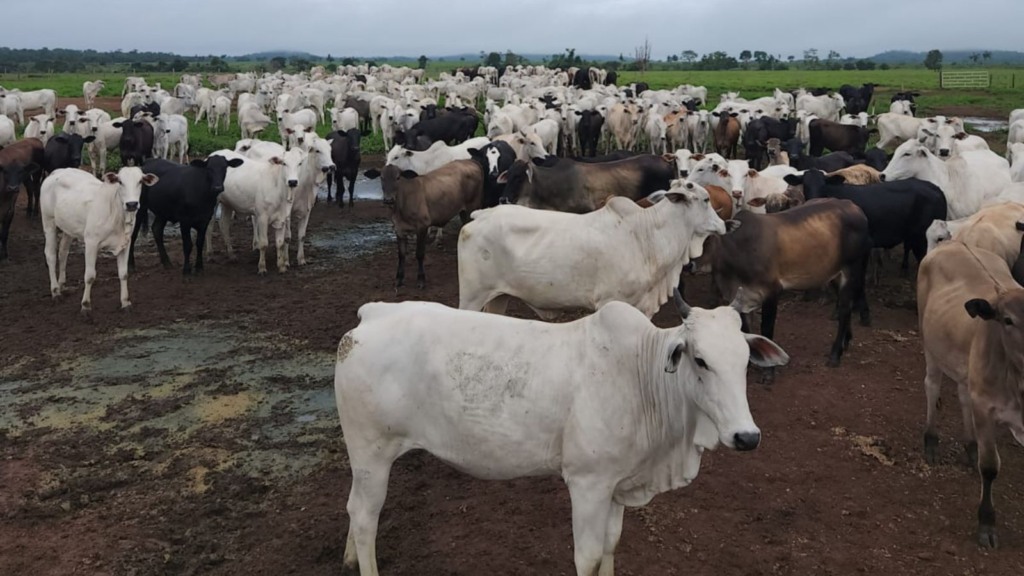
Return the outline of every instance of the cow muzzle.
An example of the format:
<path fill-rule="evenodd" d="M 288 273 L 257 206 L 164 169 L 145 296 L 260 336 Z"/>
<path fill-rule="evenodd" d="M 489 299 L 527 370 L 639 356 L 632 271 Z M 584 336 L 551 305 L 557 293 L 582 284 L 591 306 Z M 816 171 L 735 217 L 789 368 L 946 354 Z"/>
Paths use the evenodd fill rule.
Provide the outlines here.
<path fill-rule="evenodd" d="M 942 157 L 949 157 L 950 155 L 950 150 L 948 149 L 940 149 L 939 152 L 939 156 Z"/>
<path fill-rule="evenodd" d="M 139 206 L 139 202 L 135 201 L 131 201 L 133 202 L 126 202 L 125 205 L 125 210 L 129 212 L 135 212 L 138 210 Z"/>
<path fill-rule="evenodd" d="M 297 187 L 298 183 L 298 181 L 296 180 L 288 180 L 288 182 L 287 183 L 290 188 L 294 188 Z"/>
<path fill-rule="evenodd" d="M 757 448 L 760 442 L 761 435 L 759 431 L 755 432 L 743 432 L 735 433 L 733 437 L 734 445 L 735 449 L 739 451 L 749 451 Z"/>
<path fill-rule="evenodd" d="M 742 199 L 743 197 L 743 190 L 733 190 L 731 193 L 732 197 L 736 199 Z"/>

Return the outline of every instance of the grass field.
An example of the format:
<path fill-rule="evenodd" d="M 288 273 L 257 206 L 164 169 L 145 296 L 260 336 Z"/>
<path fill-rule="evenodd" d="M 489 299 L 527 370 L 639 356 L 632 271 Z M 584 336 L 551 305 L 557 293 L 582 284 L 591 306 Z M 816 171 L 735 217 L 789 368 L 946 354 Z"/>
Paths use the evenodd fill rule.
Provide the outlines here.
<path fill-rule="evenodd" d="M 819 87 L 837 88 L 843 84 L 876 83 L 876 112 L 887 111 L 889 96 L 896 91 L 908 89 L 920 91 L 919 114 L 953 113 L 964 114 L 967 110 L 973 115 L 1004 119 L 1015 108 L 1024 107 L 1024 69 L 994 69 L 992 87 L 984 90 L 947 90 L 939 88 L 938 73 L 922 69 L 894 69 L 882 71 L 717 71 L 711 72 L 685 71 L 623 72 L 619 74 L 619 85 L 640 81 L 647 82 L 653 89 L 670 88 L 686 83 L 708 87 L 709 107 L 717 103 L 719 94 L 726 91 L 739 91 L 743 97 L 751 98 L 771 94 L 774 88 Z M 83 81 L 102 78 L 107 84 L 100 97 L 120 97 L 124 78 L 123 74 L 52 74 L 0 75 L 0 86 L 25 90 L 48 88 L 56 90 L 59 97 L 81 97 Z M 190 128 L 190 155 L 200 156 L 222 148 L 232 148 L 240 135 L 238 125 L 233 117 L 231 128 L 219 135 L 212 134 L 204 122 Z M 370 135 L 364 138 L 363 150 L 366 155 L 384 153 L 382 137 Z M 179 77 L 174 74 L 145 75 L 149 83 L 160 83 L 166 89 L 172 89 Z M 434 75 L 466 62 L 431 62 L 428 66 L 428 73 Z M 1006 133 L 986 135 L 996 152 L 1001 152 Z M 270 125 L 262 137 L 274 141 L 279 139 L 275 126 Z M 316 130 L 323 136 L 329 132 L 329 126 L 321 126 Z"/>

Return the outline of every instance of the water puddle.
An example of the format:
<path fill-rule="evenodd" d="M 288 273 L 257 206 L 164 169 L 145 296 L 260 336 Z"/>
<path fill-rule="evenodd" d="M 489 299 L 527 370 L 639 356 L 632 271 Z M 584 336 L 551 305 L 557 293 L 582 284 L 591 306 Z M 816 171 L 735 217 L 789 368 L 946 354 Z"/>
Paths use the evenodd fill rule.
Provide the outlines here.
<path fill-rule="evenodd" d="M 307 236 L 307 242 L 318 249 L 329 251 L 342 260 L 349 260 L 374 253 L 383 245 L 392 243 L 394 239 L 394 231 L 390 222 L 370 222 L 351 226 L 341 229 L 323 229 L 317 230 L 315 235 Z"/>
<path fill-rule="evenodd" d="M 974 117 L 962 117 L 965 124 L 975 131 L 988 133 L 1008 130 L 1008 121 L 994 118 Z"/>

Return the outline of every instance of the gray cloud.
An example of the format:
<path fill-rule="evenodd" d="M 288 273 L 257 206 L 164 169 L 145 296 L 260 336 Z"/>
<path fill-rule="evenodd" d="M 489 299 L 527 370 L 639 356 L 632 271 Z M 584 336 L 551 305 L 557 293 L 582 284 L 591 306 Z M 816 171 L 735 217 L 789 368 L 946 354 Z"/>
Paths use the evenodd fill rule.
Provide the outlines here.
<path fill-rule="evenodd" d="M 95 25 L 83 25 L 80 17 L 63 27 L 64 15 L 80 13 L 84 6 L 76 0 L 16 0 L 4 3 L 5 23 L 56 22 L 50 34 L 33 25 L 7 25 L 0 43 L 14 48 L 147 49 L 190 55 L 221 54 L 236 55 L 267 50 L 298 50 L 337 56 L 441 55 L 492 50 L 550 54 L 576 47 L 577 53 L 627 55 L 648 37 L 656 58 L 690 49 L 700 53 L 722 50 L 734 55 L 744 48 L 800 57 L 804 49 L 835 50 L 846 56 L 869 56 L 888 49 L 1019 49 L 1020 0 L 861 0 L 857 3 L 810 0 L 523 0 L 491 3 L 487 0 L 448 0 L 428 8 L 410 0 L 364 0 L 360 2 L 325 0 L 184 0 L 150 3 L 143 10 L 135 0 L 95 0 L 87 9 Z"/>

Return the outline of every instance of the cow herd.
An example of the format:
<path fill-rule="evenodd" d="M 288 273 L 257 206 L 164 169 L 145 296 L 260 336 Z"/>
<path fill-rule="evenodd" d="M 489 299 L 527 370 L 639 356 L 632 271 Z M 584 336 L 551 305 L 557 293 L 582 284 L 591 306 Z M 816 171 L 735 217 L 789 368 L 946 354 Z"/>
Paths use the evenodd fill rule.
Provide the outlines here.
<path fill-rule="evenodd" d="M 304 238 L 321 183 L 341 208 L 347 182 L 351 207 L 364 134 L 380 133 L 388 148 L 384 166 L 364 173 L 379 180 L 398 243 L 397 287 L 404 284 L 408 236 L 416 237 L 417 285 L 424 287 L 427 233 L 461 217 L 457 246 L 459 310 L 425 302 L 369 303 L 359 309 L 360 324 L 339 343 L 334 386 L 353 473 L 345 566 L 376 575 L 375 540 L 392 462 L 409 449 L 423 448 L 460 469 L 485 479 L 556 473 L 566 481 L 571 497 L 577 574 L 611 574 L 625 506 L 642 505 L 659 493 L 689 484 L 696 477 L 704 448 L 756 449 L 760 436 L 746 401 L 746 365 L 757 365 L 766 384 L 790 358 L 773 340 L 780 295 L 785 291 L 834 288 L 837 325 L 827 363 L 836 368 L 853 337 L 852 316 L 869 326 L 869 270 L 877 282 L 887 249 L 903 247 L 903 272 L 917 259 L 917 304 L 927 367 L 925 459 L 935 461 L 935 407 L 943 377 L 956 381 L 963 410 L 965 448 L 983 481 L 977 538 L 983 546 L 996 546 L 992 484 L 1000 467 L 994 431 L 1002 423 L 1024 442 L 1020 387 L 1023 382 L 1024 109 L 1011 114 L 1007 158 L 995 154 L 956 117 L 915 117 L 917 93 L 897 92 L 885 113 L 870 115 L 876 86 L 784 91 L 750 101 L 730 92 L 709 108 L 706 88 L 688 85 L 657 91 L 639 83 L 621 87 L 604 71 L 525 66 L 457 71 L 432 80 L 406 68 L 341 66 L 333 73 L 316 66 L 308 74 L 241 74 L 208 79 L 186 74 L 171 93 L 134 76 L 125 80 L 121 118 L 91 106 L 104 83 L 85 82 L 86 110 L 56 107 L 56 97 L 1 89 L 4 122 L 25 124 L 25 137 L 0 149 L 0 259 L 5 257 L 16 197 L 24 186 L 30 215 L 42 219 L 51 296 L 62 296 L 71 241 L 84 242 L 86 266 L 82 311 L 89 314 L 98 253 L 116 255 L 123 308 L 131 307 L 127 281 L 139 236 L 151 232 L 163 266 L 171 266 L 163 236 L 167 223 L 180 224 L 184 274 L 200 273 L 215 220 L 233 260 L 230 229 L 236 215 L 250 216 L 259 274 L 266 273 L 270 231 L 274 231 L 277 269 L 287 272 L 294 238 L 296 264 L 305 265 Z M 231 122 L 233 107 L 243 136 L 234 146 L 188 162 L 188 127 L 204 118 L 219 129 Z M 684 284 L 694 273 L 707 273 L 724 306 L 706 310 L 687 305 Z M 674 329 L 657 329 L 649 320 L 671 298 L 683 322 Z M 511 297 L 524 302 L 541 320 L 503 317 Z M 124 167 L 106 172 L 106 152 L 118 148 Z M 583 310 L 591 314 L 571 323 L 550 323 L 564 313 Z M 267 126 L 276 123 L 281 143 L 258 139 Z M 751 334 L 751 313 L 761 310 L 760 336 Z M 79 170 L 86 150 L 94 174 Z M 53 133 L 57 113 L 64 117 L 63 131 Z M 331 133 L 321 138 L 315 128 L 330 123 Z M 24 110 L 43 111 L 24 123 Z"/>

